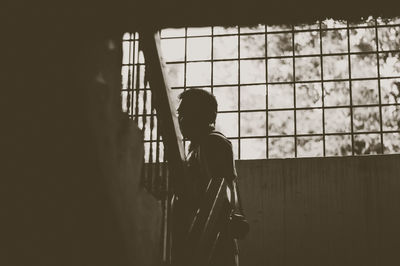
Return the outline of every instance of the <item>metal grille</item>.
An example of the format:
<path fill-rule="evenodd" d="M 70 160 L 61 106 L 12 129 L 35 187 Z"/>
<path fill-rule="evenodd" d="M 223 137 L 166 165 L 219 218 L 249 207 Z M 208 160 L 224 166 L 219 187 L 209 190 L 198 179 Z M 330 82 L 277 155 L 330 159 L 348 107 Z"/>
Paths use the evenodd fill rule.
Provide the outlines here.
<path fill-rule="evenodd" d="M 400 153 L 400 19 L 383 20 L 370 17 L 358 23 L 328 20 L 306 25 L 293 25 L 242 27 L 217 27 L 166 29 L 161 31 L 163 53 L 169 80 L 176 103 L 178 94 L 188 88 L 202 88 L 216 95 L 219 105 L 217 127 L 232 140 L 236 159 L 250 159 L 355 155 Z M 152 143 L 148 135 L 145 143 Z"/>
<path fill-rule="evenodd" d="M 164 150 L 161 136 L 160 135 L 157 124 L 156 112 L 153 106 L 152 95 L 149 85 L 146 79 L 145 65 L 143 53 L 139 46 L 139 33 L 126 33 L 123 37 L 123 48 L 122 77 L 122 89 L 121 93 L 122 99 L 122 110 L 127 113 L 130 118 L 136 121 L 143 133 L 145 150 L 145 162 L 158 163 L 164 160 Z"/>

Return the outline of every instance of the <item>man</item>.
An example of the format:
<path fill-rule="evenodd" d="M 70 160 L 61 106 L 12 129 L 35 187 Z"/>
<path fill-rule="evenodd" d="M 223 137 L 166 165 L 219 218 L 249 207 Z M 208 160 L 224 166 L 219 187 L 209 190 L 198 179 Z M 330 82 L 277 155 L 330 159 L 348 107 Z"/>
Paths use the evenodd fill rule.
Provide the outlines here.
<path fill-rule="evenodd" d="M 215 123 L 217 112 L 217 102 L 214 96 L 206 91 L 199 89 L 191 89 L 182 93 L 179 97 L 181 101 L 178 110 L 178 118 L 181 131 L 184 137 L 190 141 L 189 153 L 187 157 L 187 175 L 185 179 L 184 189 L 181 193 L 177 210 L 179 214 L 179 219 L 177 227 L 182 240 L 193 219 L 193 215 L 202 203 L 204 194 L 211 178 L 224 178 L 232 192 L 236 192 L 236 180 L 237 176 L 233 157 L 232 144 L 223 134 L 215 131 Z M 234 266 L 238 265 L 238 248 L 236 238 L 243 237 L 248 231 L 248 224 L 243 217 L 237 198 L 236 193 L 232 193 L 231 201 L 232 213 L 232 218 L 219 222 L 220 226 L 219 230 L 220 234 L 211 258 L 210 265 L 221 266 Z M 181 246 L 186 244 L 181 242 Z"/>

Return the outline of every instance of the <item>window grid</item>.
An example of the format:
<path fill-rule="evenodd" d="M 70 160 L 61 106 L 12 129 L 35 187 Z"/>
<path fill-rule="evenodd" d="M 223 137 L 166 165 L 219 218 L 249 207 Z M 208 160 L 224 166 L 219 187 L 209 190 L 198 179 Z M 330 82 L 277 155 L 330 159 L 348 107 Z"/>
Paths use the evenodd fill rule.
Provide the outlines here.
<path fill-rule="evenodd" d="M 129 119 L 135 120 L 141 130 L 144 137 L 145 152 L 144 156 L 145 162 L 158 163 L 165 160 L 164 155 L 162 141 L 157 123 L 156 112 L 153 107 L 151 88 L 146 84 L 144 71 L 145 65 L 143 55 L 140 50 L 139 43 L 139 34 L 137 33 L 129 33 L 125 34 L 122 41 L 123 45 L 123 50 L 122 77 L 123 82 L 122 83 L 121 96 L 123 105 L 122 106 L 122 110 L 127 113 Z M 124 80 L 126 80 L 126 84 L 124 84 Z"/>
<path fill-rule="evenodd" d="M 378 32 L 377 21 L 375 18 L 375 35 L 376 47 L 377 67 L 378 87 L 378 92 L 379 108 L 380 128 L 381 133 L 380 134 L 381 153 L 383 153 L 384 149 L 383 140 L 383 121 L 382 110 L 381 105 L 382 107 L 381 94 L 381 87 L 380 82 L 381 84 L 380 77 L 380 71 L 379 50 L 379 43 Z"/>
<path fill-rule="evenodd" d="M 268 74 L 268 59 L 267 61 L 268 55 L 268 48 L 267 50 L 268 45 L 268 41 L 267 26 L 265 26 L 265 34 L 264 32 L 265 38 L 265 58 L 266 56 L 265 65 L 265 73 L 266 89 L 266 93 L 265 97 L 266 101 L 266 111 L 265 109 L 266 117 L 266 158 L 269 158 L 269 135 L 268 122 L 269 124 L 268 115 L 268 99 L 269 101 L 268 93 L 269 89 Z"/>
<path fill-rule="evenodd" d="M 354 120 L 353 114 L 353 110 L 352 105 L 353 107 L 352 94 L 352 83 L 350 80 L 349 84 L 349 88 L 350 104 L 350 119 L 351 129 L 350 127 L 351 133 L 351 148 L 352 146 L 351 154 L 354 155 L 354 138 L 353 125 L 354 123 L 353 118 Z M 350 46 L 350 35 L 349 22 L 347 22 L 347 27 L 346 34 L 347 32 L 347 37 L 348 61 L 348 69 L 349 81 L 352 77 L 351 72 L 351 65 Z"/>
<path fill-rule="evenodd" d="M 347 22 L 348 26 L 340 27 L 330 27 L 324 28 L 321 21 L 322 28 L 302 29 L 295 29 L 275 31 L 271 31 L 265 30 L 269 34 L 292 33 L 292 32 L 297 33 L 314 31 L 318 31 L 320 30 L 324 31 L 337 30 L 368 29 L 383 28 L 392 27 L 396 27 L 400 26 L 400 23 L 388 24 L 380 24 L 364 26 L 351 26 Z M 194 38 L 213 37 L 223 37 L 236 36 L 239 34 L 237 33 L 218 34 L 214 33 L 215 34 L 194 35 L 188 36 L 189 35 L 175 36 L 161 36 L 161 38 L 165 40 L 170 39 L 181 39 L 184 37 L 188 39 Z M 240 34 L 241 36 L 258 35 L 263 35 L 265 31 L 260 31 L 258 32 L 241 32 Z M 268 25 L 266 28 L 268 29 Z"/>
<path fill-rule="evenodd" d="M 322 37 L 322 23 L 323 22 L 319 21 L 319 37 L 320 47 L 319 45 L 320 51 L 320 63 L 321 69 L 320 67 L 321 75 L 321 84 L 322 92 L 321 90 L 322 104 L 322 118 L 323 134 L 322 139 L 323 137 L 323 157 L 327 156 L 326 155 L 326 151 L 325 130 L 325 102 L 324 83 L 323 79 L 324 75 L 323 69 L 323 58 L 322 53 L 323 55 L 322 42 L 323 42 Z"/>
<path fill-rule="evenodd" d="M 166 60 L 166 67 L 179 64 L 183 64 L 183 82 L 182 86 L 173 83 L 172 91 L 183 91 L 189 88 L 205 88 L 215 94 L 219 88 L 237 87 L 237 107 L 232 106 L 223 110 L 219 110 L 218 114 L 237 114 L 237 132 L 227 137 L 237 144 L 235 152 L 238 159 L 248 159 L 248 141 L 244 144 L 243 140 L 254 140 L 253 144 L 256 145 L 261 140 L 265 148 L 265 153 L 262 158 L 277 158 L 277 156 L 270 153 L 274 145 L 272 141 L 275 139 L 279 141 L 294 140 L 293 147 L 293 154 L 287 153 L 280 157 L 303 157 L 307 150 L 297 151 L 301 141 L 312 144 L 313 141 L 323 149 L 316 155 L 310 155 L 305 157 L 347 155 L 327 153 L 327 138 L 343 136 L 342 141 L 346 142 L 347 135 L 351 141 L 351 155 L 374 153 L 385 153 L 384 134 L 399 133 L 398 127 L 394 129 L 384 125 L 384 117 L 382 109 L 386 107 L 394 107 L 397 111 L 400 106 L 400 102 L 383 102 L 381 80 L 395 81 L 400 78 L 397 70 L 389 75 L 381 75 L 381 58 L 388 54 L 400 52 L 398 47 L 387 49 L 380 48 L 379 29 L 399 27 L 400 24 L 380 25 L 375 18 L 374 24 L 358 26 L 346 22 L 345 26 L 328 28 L 322 21 L 318 22 L 316 27 L 311 27 L 307 29 L 298 29 L 295 25 L 287 30 L 271 31 L 269 25 L 256 32 L 246 31 L 246 27 L 236 27 L 236 33 L 219 34 L 214 26 L 209 28 L 210 34 L 188 35 L 188 27 L 184 28 L 184 34 L 177 36 L 161 36 L 162 42 L 166 40 L 179 40 L 184 39 L 184 54 L 182 59 Z M 377 81 L 377 89 L 378 93 L 377 102 L 354 102 L 353 95 L 354 91 L 353 82 Z M 272 112 L 283 112 L 288 111 L 293 112 L 293 132 L 270 133 L 269 116 Z M 270 87 L 279 85 L 291 85 L 293 90 L 292 105 L 288 107 L 273 106 L 270 93 Z M 245 114 L 258 114 L 255 112 L 265 113 L 265 134 L 242 134 L 243 127 L 247 126 L 242 120 Z M 353 50 L 352 46 L 353 30 L 357 33 L 361 29 L 370 29 L 374 31 L 374 49 L 366 51 Z M 265 103 L 264 108 L 250 108 L 242 105 L 250 86 L 255 87 L 259 85 L 265 86 Z M 352 74 L 352 64 L 364 56 L 370 58 L 373 54 L 376 58 L 376 73 L 372 76 L 357 76 Z M 270 80 L 269 76 L 271 67 L 270 59 L 275 60 L 290 60 L 292 64 L 292 78 Z M 349 112 L 345 119 L 350 119 L 350 126 L 342 131 L 327 131 L 326 127 L 329 123 L 327 116 L 327 110 Z M 188 83 L 188 65 L 192 63 L 208 63 L 209 79 L 206 83 Z M 328 41 L 323 39 L 331 32 L 338 32 L 342 30 L 346 32 L 346 51 L 325 52 L 324 46 Z M 314 46 L 317 52 L 296 52 L 296 33 L 313 33 L 317 34 L 319 44 Z M 378 111 L 379 126 L 355 130 L 355 115 L 367 108 L 371 112 Z M 290 54 L 277 54 L 271 53 L 267 44 L 280 34 L 291 34 L 291 47 Z M 329 67 L 324 60 L 333 59 L 347 56 L 347 76 L 325 76 L 325 68 Z M 297 100 L 298 92 L 296 88 L 305 85 L 318 91 L 320 99 L 316 105 L 298 105 Z M 215 48 L 218 44 L 216 38 L 231 37 L 237 39 L 237 55 L 217 56 Z M 188 40 L 195 40 L 196 38 L 206 40 L 211 46 L 209 55 L 205 57 L 200 56 L 188 58 Z M 233 65 L 237 64 L 237 79 L 233 78 L 228 81 L 215 82 L 217 68 L 215 63 L 224 62 Z M 240 41 L 246 37 L 253 38 L 255 35 L 264 38 L 264 54 L 242 54 L 242 49 L 246 43 Z M 326 98 L 329 94 L 327 86 L 332 86 L 341 82 L 347 86 L 340 89 L 347 90 L 348 102 L 342 102 L 338 104 L 327 103 Z M 379 135 L 379 144 L 380 148 L 367 152 L 360 150 L 355 151 L 355 143 L 358 136 L 375 135 Z M 313 114 L 317 114 L 322 124 L 319 130 L 299 129 L 298 125 L 304 117 L 298 115 L 303 111 L 309 111 Z M 265 72 L 265 82 L 245 77 L 244 81 L 240 78 L 247 73 L 244 67 L 256 62 L 264 62 Z M 299 59 L 320 61 L 315 67 L 319 69 L 318 75 L 307 78 L 302 77 L 301 71 L 297 73 L 297 68 L 302 66 Z M 147 90 L 139 87 L 138 92 Z M 145 142 L 152 142 L 147 138 Z M 396 147 L 400 146 L 397 142 Z M 399 152 L 398 148 L 394 151 Z"/>
<path fill-rule="evenodd" d="M 240 102 L 241 96 L 241 92 L 240 73 L 240 65 L 241 61 L 240 50 L 240 27 L 238 27 L 238 159 L 241 159 L 241 137 L 240 139 L 241 133 L 241 100 Z"/>
<path fill-rule="evenodd" d="M 292 35 L 292 57 L 293 71 L 293 91 L 294 89 L 293 98 L 293 103 L 294 111 L 293 109 L 294 115 L 294 157 L 297 157 L 297 142 L 298 138 L 297 133 L 297 122 L 296 95 L 296 82 L 295 55 L 294 46 L 295 48 L 295 41 L 294 24 L 292 27 L 291 37 Z"/>

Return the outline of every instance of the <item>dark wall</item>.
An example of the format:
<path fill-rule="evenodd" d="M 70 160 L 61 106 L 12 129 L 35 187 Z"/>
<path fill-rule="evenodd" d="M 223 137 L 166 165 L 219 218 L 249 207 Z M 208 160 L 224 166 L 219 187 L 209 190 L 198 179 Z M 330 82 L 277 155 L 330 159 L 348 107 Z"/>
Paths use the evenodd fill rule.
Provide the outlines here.
<path fill-rule="evenodd" d="M 139 173 L 143 156 L 142 134 L 135 125 L 121 112 L 120 97 L 121 31 L 116 30 L 111 34 L 72 26 L 69 21 L 51 20 L 27 21 L 17 21 L 4 32 L 2 55 L 2 81 L 1 85 L 2 101 L 2 158 L 0 194 L 1 198 L 0 265 L 85 265 L 149 265 L 159 258 L 160 207 L 156 201 L 146 195 L 139 187 Z"/>
<path fill-rule="evenodd" d="M 179 0 L 162 1 L 158 0 L 117 0 L 115 1 L 95 1 L 55 3 L 40 4 L 28 1 L 14 1 L 2 9 L 3 15 L 2 17 L 12 21 L 16 18 L 25 20 L 28 24 L 38 20 L 64 20 L 78 27 L 83 25 L 88 28 L 109 31 L 117 28 L 127 30 L 146 27 L 172 27 L 241 24 L 245 25 L 263 23 L 272 24 L 305 23 L 328 17 L 355 20 L 371 15 L 388 17 L 399 16 L 397 0 L 366 1 L 362 0 L 336 0 L 332 1 L 312 0 L 282 0 L 278 1 L 266 0 Z"/>
<path fill-rule="evenodd" d="M 246 213 L 251 224 L 251 232 L 246 240 L 241 241 L 241 257 L 242 265 L 251 266 L 266 265 L 283 266 L 322 265 L 361 266 L 400 265 L 398 253 L 400 249 L 400 173 L 400 155 L 377 156 L 324 158 L 259 160 L 240 161 L 236 163 L 240 179 L 239 183 Z"/>

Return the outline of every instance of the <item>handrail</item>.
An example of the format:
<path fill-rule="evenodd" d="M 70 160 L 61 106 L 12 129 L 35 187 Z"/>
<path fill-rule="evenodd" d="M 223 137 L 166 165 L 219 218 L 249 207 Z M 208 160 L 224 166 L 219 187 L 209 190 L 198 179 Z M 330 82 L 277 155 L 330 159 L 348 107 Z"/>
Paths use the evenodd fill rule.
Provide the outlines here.
<path fill-rule="evenodd" d="M 166 77 L 165 71 L 163 66 L 161 53 L 159 32 L 147 30 L 140 33 L 145 58 L 146 66 L 148 69 L 149 80 L 151 89 L 154 94 L 154 102 L 157 113 L 158 121 L 160 125 L 160 129 L 163 137 L 163 141 L 169 166 L 170 172 L 173 178 L 172 183 L 174 190 L 179 189 L 181 182 L 178 181 L 184 176 L 184 163 L 185 157 L 182 138 L 180 133 L 177 119 L 175 115 L 176 110 L 174 108 L 169 91 L 170 91 Z"/>

